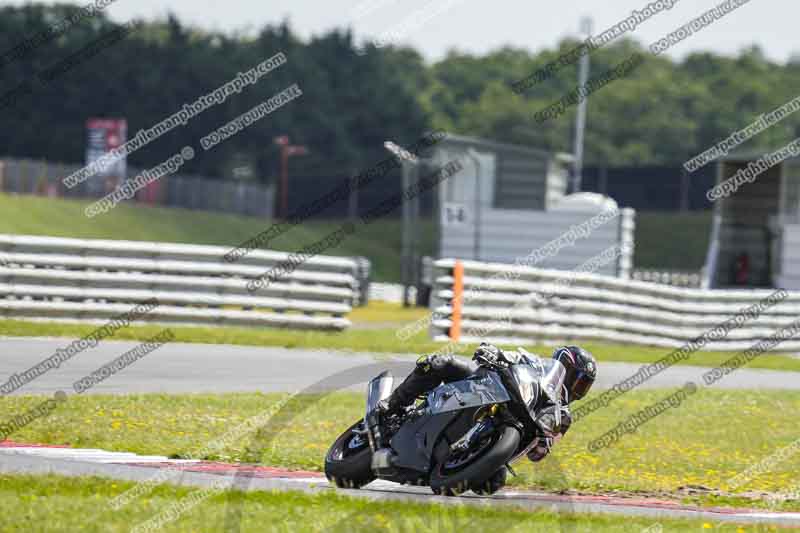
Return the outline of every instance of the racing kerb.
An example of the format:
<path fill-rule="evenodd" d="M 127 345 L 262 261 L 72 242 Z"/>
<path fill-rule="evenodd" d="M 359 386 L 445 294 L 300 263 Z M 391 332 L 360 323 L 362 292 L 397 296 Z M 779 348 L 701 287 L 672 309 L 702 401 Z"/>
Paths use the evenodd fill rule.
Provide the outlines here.
<path fill-rule="evenodd" d="M 233 264 L 224 260 L 229 247 L 135 241 L 78 239 L 19 235 L 0 235 L 0 312 L 1 317 L 98 322 L 128 311 L 135 304 L 154 299 L 159 305 L 145 317 L 149 321 L 174 324 L 264 326 L 309 329 L 342 330 L 351 325 L 344 317 L 361 298 L 362 259 L 345 257 L 317 256 L 306 259 L 297 269 L 255 292 L 247 291 L 247 283 L 289 258 L 290 253 L 254 250 Z"/>
<path fill-rule="evenodd" d="M 700 337 L 750 306 L 764 302 L 775 290 L 711 290 L 671 287 L 654 283 L 622 279 L 603 275 L 451 259 L 442 259 L 434 263 L 430 334 L 435 341 L 446 342 L 457 332 L 460 342 L 471 343 L 487 340 L 501 344 L 558 344 L 570 339 L 587 340 L 677 348 L 689 341 Z M 780 302 L 762 307 L 760 312 L 718 338 L 711 338 L 703 345 L 703 350 L 734 351 L 746 349 L 794 322 L 800 314 L 800 291 L 788 291 Z M 457 286 L 457 263 L 461 263 L 463 292 L 461 300 L 453 304 Z M 800 340 L 791 339 L 781 343 L 780 351 L 800 352 Z"/>

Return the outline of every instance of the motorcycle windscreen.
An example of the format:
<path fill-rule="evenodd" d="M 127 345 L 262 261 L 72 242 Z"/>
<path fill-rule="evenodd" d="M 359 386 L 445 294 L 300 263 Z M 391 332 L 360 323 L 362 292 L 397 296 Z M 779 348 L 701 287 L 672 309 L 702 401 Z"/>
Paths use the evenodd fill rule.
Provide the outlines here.
<path fill-rule="evenodd" d="M 500 378 L 495 372 L 489 372 L 485 376 L 475 379 L 469 379 L 447 383 L 439 386 L 429 393 L 427 399 L 431 415 L 435 414 L 460 410 L 471 407 L 507 402 L 511 399 Z"/>
<path fill-rule="evenodd" d="M 530 407 L 537 403 L 539 399 L 538 391 L 543 391 L 552 403 L 557 403 L 558 395 L 556 391 L 560 391 L 565 379 L 566 371 L 560 361 L 535 358 L 531 360 L 531 364 L 520 364 L 512 366 L 512 373 L 518 385 L 521 396 L 524 402 Z"/>
<path fill-rule="evenodd" d="M 539 366 L 524 364 L 518 364 L 511 367 L 513 375 L 516 381 L 520 395 L 523 401 L 529 408 L 533 408 L 538 401 L 539 395 L 538 391 L 542 389 L 539 384 L 544 373 Z"/>
<path fill-rule="evenodd" d="M 566 376 L 566 369 L 561 362 L 553 359 L 547 360 L 533 360 L 531 365 L 513 365 L 512 371 L 517 382 L 522 399 L 531 411 L 531 415 L 535 421 L 539 416 L 532 410 L 539 402 L 537 391 L 542 391 L 552 404 L 559 406 L 563 403 L 561 392 L 563 390 Z M 561 426 L 561 409 L 555 409 L 555 416 L 556 425 Z"/>
<path fill-rule="evenodd" d="M 548 397 L 554 404 L 559 405 L 562 403 L 561 392 L 564 386 L 566 375 L 566 369 L 560 361 L 550 359 L 543 362 L 542 366 L 542 370 L 544 374 L 540 381 L 541 386 L 543 390 Z"/>
<path fill-rule="evenodd" d="M 377 406 L 379 402 L 387 398 L 391 395 L 393 384 L 393 376 L 387 372 L 383 372 L 369 382 L 367 389 L 367 394 L 366 415 L 368 416 Z"/>

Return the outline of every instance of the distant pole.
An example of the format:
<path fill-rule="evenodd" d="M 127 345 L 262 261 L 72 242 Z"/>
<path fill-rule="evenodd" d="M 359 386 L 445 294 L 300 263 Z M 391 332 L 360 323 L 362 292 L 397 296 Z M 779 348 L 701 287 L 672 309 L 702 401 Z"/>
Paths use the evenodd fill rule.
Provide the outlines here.
<path fill-rule="evenodd" d="M 414 198 L 410 201 L 402 202 L 401 281 L 404 287 L 403 294 L 403 307 L 410 307 L 410 287 L 417 281 L 415 277 L 418 260 L 416 246 L 417 242 L 415 234 L 417 226 L 415 218 L 419 216 L 418 199 Z M 403 191 L 409 190 L 412 184 L 416 183 L 419 178 L 420 159 L 392 141 L 385 141 L 384 146 L 390 153 L 400 161 L 402 172 L 402 185 Z"/>
<path fill-rule="evenodd" d="M 582 187 L 582 178 L 584 154 L 584 141 L 586 122 L 588 95 L 586 95 L 579 104 L 577 109 L 575 127 L 574 150 L 575 157 L 574 162 L 572 192 L 579 192 Z M 579 92 L 587 83 L 589 78 L 590 64 L 589 54 L 587 53 L 581 56 L 579 67 Z M 591 37 L 593 29 L 593 23 L 591 17 L 584 17 L 581 21 L 581 33 L 587 37 Z"/>
<path fill-rule="evenodd" d="M 288 162 L 290 157 L 294 156 L 307 155 L 308 151 L 307 147 L 298 145 L 291 145 L 288 135 L 281 135 L 273 139 L 274 144 L 279 145 L 281 152 L 281 164 L 280 189 L 281 187 L 280 216 L 285 219 L 288 218 L 289 207 L 288 206 Z"/>
<path fill-rule="evenodd" d="M 408 230 L 410 235 L 409 250 L 409 272 L 410 286 L 418 287 L 419 279 L 419 265 L 420 259 L 419 255 L 420 239 L 419 223 L 420 209 L 420 195 L 416 194 L 405 203 L 410 204 L 410 213 Z M 420 165 L 416 164 L 411 167 L 412 170 L 411 183 L 405 190 L 409 190 L 411 186 L 418 183 L 420 178 Z M 405 298 L 409 303 L 406 305 L 416 305 L 416 301 L 411 301 L 410 287 L 406 292 Z"/>
<path fill-rule="evenodd" d="M 285 146 L 281 146 L 281 217 L 285 219 L 288 214 L 288 153 Z"/>
<path fill-rule="evenodd" d="M 404 201 L 402 204 L 402 224 L 401 257 L 401 281 L 404 287 L 403 292 L 403 307 L 410 307 L 410 287 L 413 283 L 412 274 L 413 250 L 412 237 L 411 233 L 413 227 L 412 216 L 413 216 L 412 207 L 409 201 Z M 402 190 L 405 191 L 410 189 L 413 177 L 414 170 L 412 166 L 406 162 L 402 162 Z"/>

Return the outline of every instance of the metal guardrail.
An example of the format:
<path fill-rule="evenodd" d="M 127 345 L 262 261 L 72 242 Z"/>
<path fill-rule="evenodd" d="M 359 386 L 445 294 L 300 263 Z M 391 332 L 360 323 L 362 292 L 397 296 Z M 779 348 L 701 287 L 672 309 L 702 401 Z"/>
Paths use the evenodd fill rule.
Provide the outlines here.
<path fill-rule="evenodd" d="M 365 267 L 363 261 L 342 257 L 320 256 L 310 258 L 292 273 L 255 292 L 248 291 L 246 283 L 289 257 L 289 253 L 255 250 L 233 264 L 222 260 L 229 247 L 133 241 L 80 239 L 13 235 L 0 235 L 0 316 L 7 318 L 41 318 L 89 321 L 106 319 L 129 310 L 132 305 L 155 298 L 159 305 L 144 318 L 151 322 L 215 325 L 267 326 L 293 328 L 339 330 L 349 327 L 350 322 L 344 317 L 361 298 L 360 275 Z"/>
<path fill-rule="evenodd" d="M 769 290 L 708 290 L 676 287 L 594 274 L 531 268 L 515 268 L 511 276 L 502 275 L 511 271 L 509 265 L 462 261 L 463 273 L 461 280 L 463 290 L 456 321 L 453 306 L 456 259 L 445 259 L 434 262 L 434 285 L 430 307 L 434 313 L 430 331 L 435 341 L 449 341 L 454 323 L 461 342 L 471 343 L 486 340 L 507 344 L 562 343 L 571 340 L 588 340 L 625 343 L 677 348 L 725 322 L 748 306 L 758 303 L 774 293 Z M 760 316 L 748 320 L 719 340 L 709 340 L 702 349 L 734 351 L 746 349 L 774 334 L 777 329 L 788 326 L 800 316 L 800 292 L 790 292 L 785 299 L 761 312 Z M 776 351 L 800 351 L 800 339 L 789 339 L 780 344 Z"/>

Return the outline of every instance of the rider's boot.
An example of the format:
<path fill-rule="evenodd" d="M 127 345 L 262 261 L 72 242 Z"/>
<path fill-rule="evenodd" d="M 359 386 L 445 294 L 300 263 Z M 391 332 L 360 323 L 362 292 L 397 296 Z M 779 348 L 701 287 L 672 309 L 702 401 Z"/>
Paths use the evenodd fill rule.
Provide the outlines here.
<path fill-rule="evenodd" d="M 399 413 L 403 406 L 397 404 L 397 402 L 391 402 L 391 396 L 389 399 L 380 401 L 377 405 L 366 417 L 366 422 L 376 450 L 389 447 L 388 438 L 386 434 L 386 421 L 391 415 Z"/>
<path fill-rule="evenodd" d="M 476 369 L 469 361 L 462 360 L 451 355 L 433 355 L 420 357 L 413 372 L 394 390 L 388 398 L 378 403 L 377 407 L 366 416 L 367 425 L 374 445 L 373 461 L 378 460 L 388 462 L 392 454 L 387 437 L 386 424 L 387 418 L 402 411 L 414 402 L 417 397 L 429 391 L 443 381 L 464 379 Z"/>

